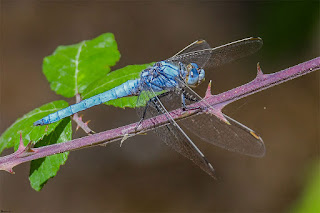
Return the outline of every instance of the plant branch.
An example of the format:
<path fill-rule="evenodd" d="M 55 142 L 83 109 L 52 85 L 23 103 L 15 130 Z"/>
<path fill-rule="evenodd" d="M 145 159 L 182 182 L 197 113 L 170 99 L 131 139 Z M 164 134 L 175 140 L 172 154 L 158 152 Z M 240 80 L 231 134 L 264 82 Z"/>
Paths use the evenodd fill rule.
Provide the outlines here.
<path fill-rule="evenodd" d="M 85 122 L 83 122 L 82 117 L 83 116 L 79 116 L 78 113 L 76 113 L 71 116 L 74 121 L 75 121 L 77 125 L 76 129 L 77 131 L 79 127 L 80 128 L 83 129 L 86 134 L 91 135 L 95 133 L 94 131 L 90 129 L 88 125 L 89 121 Z M 76 103 L 79 103 L 81 100 L 80 94 L 77 93 L 76 96 Z"/>
<path fill-rule="evenodd" d="M 110 130 L 79 138 L 67 142 L 36 148 L 30 148 L 30 146 L 23 146 L 23 142 L 21 140 L 19 148 L 16 152 L 0 158 L 0 170 L 4 170 L 13 173 L 12 168 L 17 165 L 26 162 L 63 152 L 70 151 L 93 146 L 105 143 L 109 143 L 143 133 L 168 123 L 167 116 L 163 114 L 152 118 L 144 120 L 137 128 L 138 122 Z M 263 90 L 276 85 L 320 69 L 320 56 L 311 60 L 272 74 L 263 74 L 258 63 L 258 72 L 256 78 L 252 81 L 246 84 L 216 95 L 211 95 L 210 85 L 204 99 L 204 101 L 214 109 L 213 113 L 219 118 L 223 119 L 221 111 L 223 107 L 230 103 Z M 176 120 L 182 119 L 199 113 L 203 113 L 203 109 L 199 110 L 199 106 L 203 106 L 198 102 L 190 105 L 190 108 L 195 110 L 188 110 L 187 113 L 181 108 L 174 110 L 170 112 L 171 117 Z"/>

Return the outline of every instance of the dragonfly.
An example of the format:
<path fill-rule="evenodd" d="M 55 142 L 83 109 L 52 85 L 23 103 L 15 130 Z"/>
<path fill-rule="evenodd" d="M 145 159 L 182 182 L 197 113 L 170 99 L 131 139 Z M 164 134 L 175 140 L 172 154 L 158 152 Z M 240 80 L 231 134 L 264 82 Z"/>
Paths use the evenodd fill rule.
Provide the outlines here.
<path fill-rule="evenodd" d="M 51 114 L 35 122 L 34 126 L 51 124 L 83 110 L 108 101 L 124 97 L 137 96 L 137 106 L 145 105 L 137 109 L 140 119 L 139 125 L 145 118 L 153 118 L 157 115 L 164 114 L 168 120 L 168 124 L 155 128 L 155 132 L 160 136 L 164 143 L 170 146 L 176 151 L 193 162 L 212 177 L 215 177 L 215 171 L 213 167 L 200 150 L 180 126 L 181 125 L 205 141 L 228 150 L 255 157 L 262 157 L 265 153 L 265 147 L 263 141 L 259 135 L 249 128 L 239 122 L 224 114 L 224 119 L 209 113 L 199 113 L 195 116 L 176 122 L 170 115 L 169 111 L 182 107 L 185 110 L 190 110 L 187 106 L 191 103 L 202 101 L 206 108 L 212 108 L 193 89 L 205 80 L 205 69 L 213 69 L 225 64 L 249 55 L 260 49 L 263 43 L 262 39 L 258 37 L 250 37 L 213 48 L 204 40 L 198 40 L 190 44 L 173 56 L 165 60 L 157 62 L 152 66 L 142 71 L 139 78 L 128 81 L 118 86 Z"/>

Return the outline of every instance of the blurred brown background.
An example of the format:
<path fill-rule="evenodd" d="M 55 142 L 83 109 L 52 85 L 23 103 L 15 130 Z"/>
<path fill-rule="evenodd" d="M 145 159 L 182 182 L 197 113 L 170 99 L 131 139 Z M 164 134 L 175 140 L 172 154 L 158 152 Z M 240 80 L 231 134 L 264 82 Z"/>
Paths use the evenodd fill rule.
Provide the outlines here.
<path fill-rule="evenodd" d="M 257 159 L 226 151 L 201 141 L 190 134 L 216 169 L 219 178 L 216 182 L 189 161 L 162 144 L 159 138 L 152 134 L 128 139 L 120 149 L 119 143 L 71 152 L 66 165 L 62 166 L 56 177 L 48 182 L 40 193 L 30 187 L 28 180 L 29 164 L 23 164 L 15 168 L 16 175 L 0 172 L 0 209 L 17 212 L 287 212 L 301 195 L 312 165 L 319 162 L 319 73 L 315 72 L 239 101 L 227 107 L 224 112 L 258 132 L 265 141 L 267 152 L 265 158 Z M 146 1 L 8 1 L 1 0 L 1 64 L 0 134 L 18 118 L 42 104 L 63 98 L 52 92 L 41 70 L 42 59 L 53 52 L 58 45 L 67 45 L 93 38 L 105 32 L 114 32 L 122 58 L 113 70 L 127 65 L 146 63 L 168 58 L 188 44 L 199 38 L 205 39 L 213 46 L 252 36 L 261 36 L 265 45 L 257 54 L 223 67 L 213 72 L 213 92 L 218 93 L 250 81 L 256 76 L 256 64 L 259 60 L 264 73 L 271 73 L 319 56 L 319 2 L 199 2 L 195 1 L 158 3 Z M 85 111 L 84 120 L 92 120 L 90 126 L 98 132 L 137 121 L 136 113 L 131 109 L 118 109 L 106 106 L 99 106 Z M 79 131 L 73 136 L 78 137 L 85 134 Z M 198 91 L 203 95 L 203 87 Z M 8 150 L 3 153 L 8 154 L 13 150 Z M 68 100 L 71 104 L 76 100 Z"/>

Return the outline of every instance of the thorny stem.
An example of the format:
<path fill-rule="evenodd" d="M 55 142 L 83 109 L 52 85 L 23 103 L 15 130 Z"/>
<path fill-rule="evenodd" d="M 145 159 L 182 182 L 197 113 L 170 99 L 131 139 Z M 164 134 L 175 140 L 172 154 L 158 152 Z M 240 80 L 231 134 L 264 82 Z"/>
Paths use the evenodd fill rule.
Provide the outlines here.
<path fill-rule="evenodd" d="M 79 128 L 83 129 L 86 134 L 90 135 L 94 134 L 94 131 L 90 129 L 88 125 L 89 121 L 84 123 L 82 120 L 82 117 L 77 114 L 79 113 L 76 113 L 72 115 L 72 119 L 76 122 L 77 126 L 77 130 Z M 79 103 L 81 100 L 80 94 L 77 93 L 76 96 L 76 103 Z"/>
<path fill-rule="evenodd" d="M 168 123 L 167 117 L 163 114 L 152 118 L 144 120 L 137 129 L 138 122 L 92 135 L 76 139 L 66 142 L 37 148 L 24 147 L 22 142 L 20 142 L 20 146 L 17 151 L 9 155 L 0 158 L 0 170 L 4 170 L 13 173 L 12 168 L 15 166 L 25 162 L 64 152 L 93 146 L 105 143 L 110 143 L 121 139 L 125 139 L 136 134 L 143 133 Z M 232 102 L 242 98 L 253 94 L 268 88 L 320 69 L 320 56 L 311 60 L 272 74 L 263 74 L 258 64 L 258 76 L 252 81 L 248 83 L 217 95 L 212 95 L 208 91 L 205 97 L 205 101 L 216 110 L 215 115 L 219 117 L 219 113 L 223 107 Z M 171 117 L 176 120 L 191 116 L 203 112 L 200 110 L 191 110 L 186 113 L 180 108 L 170 112 Z M 202 104 L 198 102 L 187 106 L 195 109 Z"/>

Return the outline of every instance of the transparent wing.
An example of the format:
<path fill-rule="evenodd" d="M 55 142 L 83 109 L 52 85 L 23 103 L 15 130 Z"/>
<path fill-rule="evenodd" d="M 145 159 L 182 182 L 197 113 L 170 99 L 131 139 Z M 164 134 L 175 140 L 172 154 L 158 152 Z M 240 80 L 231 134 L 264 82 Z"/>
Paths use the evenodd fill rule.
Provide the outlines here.
<path fill-rule="evenodd" d="M 197 64 L 200 67 L 209 67 L 214 68 L 230 62 L 249 55 L 254 53 L 262 47 L 263 42 L 261 38 L 250 37 L 223 45 L 214 48 L 202 49 L 197 50 L 191 51 L 193 46 L 196 45 L 194 49 L 198 49 L 196 44 L 190 46 L 190 45 L 171 58 L 167 59 L 167 61 L 176 62 L 181 62 L 185 64 L 188 64 L 192 62 Z"/>
<path fill-rule="evenodd" d="M 255 157 L 260 157 L 264 156 L 265 152 L 265 148 L 264 143 L 261 137 L 251 129 L 237 121 L 228 116 L 223 114 L 225 118 L 229 121 L 230 125 L 221 120 L 213 114 L 209 113 L 202 113 L 185 119 L 178 122 L 180 123 L 189 130 L 203 140 L 207 142 L 228 150 Z M 191 96 L 193 100 L 201 101 L 204 107 L 209 108 L 213 108 L 203 100 L 196 92 L 186 86 L 184 89 L 185 96 Z M 186 104 L 190 104 L 192 101 L 187 100 Z"/>
<path fill-rule="evenodd" d="M 262 139 L 252 130 L 231 118 L 225 115 L 225 116 L 230 123 L 230 126 L 215 116 L 211 114 L 204 113 L 194 117 L 188 118 L 181 121 L 182 124 L 200 138 L 205 141 L 228 150 L 251 156 L 258 157 L 264 156 L 265 152 L 265 147 Z"/>
<path fill-rule="evenodd" d="M 211 49 L 210 45 L 204 40 L 200 39 L 202 40 L 198 40 L 190 44 L 180 51 L 173 56 L 172 58 L 177 56 L 180 55 L 190 52 L 193 52 L 199 50 L 207 49 Z"/>
<path fill-rule="evenodd" d="M 189 159 L 211 176 L 214 177 L 214 170 L 212 166 L 201 152 L 197 147 L 181 128 L 172 118 L 169 114 L 160 100 L 152 90 L 153 89 L 149 88 L 150 89 L 144 92 L 143 97 L 139 96 L 138 98 L 138 102 L 145 102 L 147 98 L 154 100 L 149 103 L 145 116 L 145 118 L 152 118 L 160 114 L 165 114 L 170 123 L 164 126 L 155 128 L 155 132 L 162 140 L 166 144 L 185 157 Z M 137 108 L 139 116 L 143 114 L 145 109 L 142 108 L 138 109 Z M 165 95 L 166 100 L 169 100 L 173 93 L 171 90 L 166 97 Z"/>

